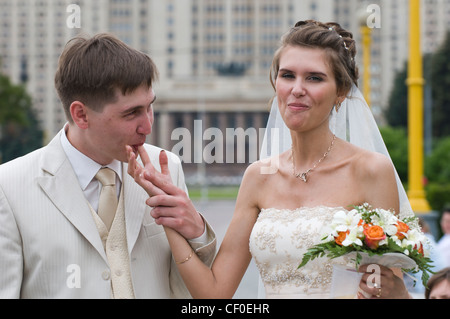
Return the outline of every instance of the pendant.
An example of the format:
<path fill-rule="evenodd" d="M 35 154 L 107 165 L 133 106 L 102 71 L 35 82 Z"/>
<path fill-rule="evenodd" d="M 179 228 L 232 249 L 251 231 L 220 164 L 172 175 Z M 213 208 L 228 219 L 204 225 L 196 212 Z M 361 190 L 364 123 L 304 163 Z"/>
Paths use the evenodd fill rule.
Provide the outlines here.
<path fill-rule="evenodd" d="M 302 173 L 299 177 L 300 179 L 306 183 L 307 181 L 307 173 L 303 172 L 305 173 Z"/>

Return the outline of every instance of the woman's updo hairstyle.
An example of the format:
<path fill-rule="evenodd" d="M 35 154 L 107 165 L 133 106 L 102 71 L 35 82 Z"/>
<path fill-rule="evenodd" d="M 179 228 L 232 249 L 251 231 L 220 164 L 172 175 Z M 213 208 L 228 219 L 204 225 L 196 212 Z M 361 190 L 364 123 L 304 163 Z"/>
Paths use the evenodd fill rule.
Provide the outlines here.
<path fill-rule="evenodd" d="M 281 46 L 275 53 L 270 73 L 270 80 L 274 88 L 280 65 L 280 58 L 284 48 L 288 46 L 298 46 L 324 49 L 329 59 L 330 66 L 334 74 L 336 82 L 338 95 L 344 95 L 348 93 L 354 83 L 357 87 L 358 75 L 358 69 L 355 62 L 356 48 L 355 41 L 351 32 L 345 30 L 337 23 L 331 22 L 327 23 L 323 23 L 313 20 L 298 21 L 281 39 Z"/>

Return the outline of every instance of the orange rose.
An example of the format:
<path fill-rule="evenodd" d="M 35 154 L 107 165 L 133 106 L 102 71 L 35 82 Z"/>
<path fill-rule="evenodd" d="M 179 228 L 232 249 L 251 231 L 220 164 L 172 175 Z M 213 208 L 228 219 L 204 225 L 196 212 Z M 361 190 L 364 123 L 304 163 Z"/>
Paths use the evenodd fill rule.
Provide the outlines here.
<path fill-rule="evenodd" d="M 422 243 L 420 243 L 420 247 L 417 247 L 417 245 L 415 245 L 414 249 L 417 249 L 419 253 L 423 256 L 424 256 L 424 252 Z"/>
<path fill-rule="evenodd" d="M 364 229 L 365 241 L 365 242 L 370 249 L 374 250 L 378 248 L 379 244 L 380 241 L 385 239 L 387 237 L 386 236 L 382 227 L 375 225 L 376 226 L 371 226 Z"/>
<path fill-rule="evenodd" d="M 408 225 L 400 221 L 396 224 L 398 232 L 397 230 L 396 236 L 401 240 L 405 238 L 404 232 L 405 234 L 409 229 Z"/>
<path fill-rule="evenodd" d="M 342 246 L 342 243 L 346 238 L 350 231 L 348 230 L 345 232 L 339 232 L 337 237 L 335 237 L 335 241 L 338 245 Z"/>

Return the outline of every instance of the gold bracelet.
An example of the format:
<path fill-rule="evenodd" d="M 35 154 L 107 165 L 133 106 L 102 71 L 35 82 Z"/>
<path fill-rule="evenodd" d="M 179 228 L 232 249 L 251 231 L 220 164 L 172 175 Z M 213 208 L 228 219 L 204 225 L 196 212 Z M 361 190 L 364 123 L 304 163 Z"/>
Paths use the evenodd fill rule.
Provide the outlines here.
<path fill-rule="evenodd" d="M 177 262 L 176 260 L 176 264 L 182 264 L 186 262 L 191 259 L 192 255 L 193 256 L 194 251 L 193 249 L 188 257 L 187 256 L 184 260 Z"/>

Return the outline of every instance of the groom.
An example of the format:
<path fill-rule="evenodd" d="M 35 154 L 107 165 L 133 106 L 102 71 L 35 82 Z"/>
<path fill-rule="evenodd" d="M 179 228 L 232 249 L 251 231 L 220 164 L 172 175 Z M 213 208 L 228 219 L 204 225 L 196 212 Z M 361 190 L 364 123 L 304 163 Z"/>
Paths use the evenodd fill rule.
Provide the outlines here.
<path fill-rule="evenodd" d="M 23 157 L 0 166 L 0 298 L 185 298 L 190 296 L 179 274 L 162 225 L 157 225 L 150 214 L 151 208 L 144 204 L 149 195 L 127 174 L 127 144 L 137 151 L 143 144 L 156 168 L 160 169 L 158 160 L 161 149 L 144 143 L 147 135 L 152 132 L 153 116 L 152 104 L 156 97 L 151 85 L 157 78 L 157 68 L 148 56 L 131 48 L 111 35 L 100 34 L 89 39 L 78 37 L 69 41 L 60 57 L 54 83 L 69 121 L 48 145 Z M 204 263 L 210 265 L 215 254 L 215 235 L 197 211 L 176 218 L 174 229 L 184 236 Z M 186 189 L 181 163 L 174 154 L 166 152 L 169 156 L 170 177 L 172 182 L 182 189 Z M 112 177 L 108 182 L 103 175 L 103 171 Z"/>

